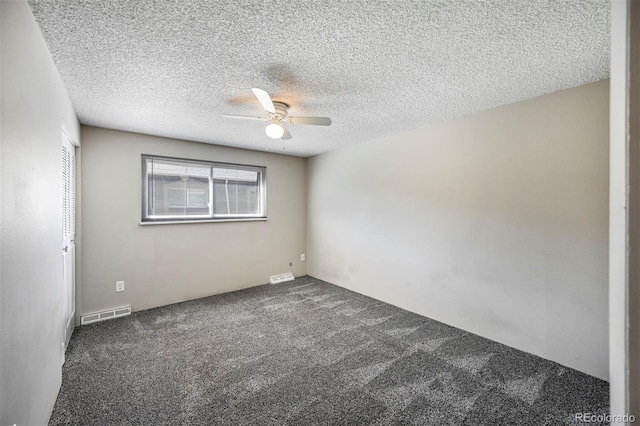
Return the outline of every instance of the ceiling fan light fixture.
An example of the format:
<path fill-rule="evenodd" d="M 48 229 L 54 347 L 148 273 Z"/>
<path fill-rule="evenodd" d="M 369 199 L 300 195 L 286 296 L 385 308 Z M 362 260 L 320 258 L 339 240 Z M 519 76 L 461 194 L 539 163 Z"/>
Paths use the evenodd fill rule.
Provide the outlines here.
<path fill-rule="evenodd" d="M 267 126 L 266 125 L 265 132 L 268 137 L 275 139 L 280 139 L 284 134 L 284 129 L 280 124 L 274 123 L 272 123 Z"/>

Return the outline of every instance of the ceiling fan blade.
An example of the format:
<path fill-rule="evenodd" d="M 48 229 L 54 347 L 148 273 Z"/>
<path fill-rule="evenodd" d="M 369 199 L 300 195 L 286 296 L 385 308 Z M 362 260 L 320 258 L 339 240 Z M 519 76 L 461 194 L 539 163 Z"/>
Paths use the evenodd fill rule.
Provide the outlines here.
<path fill-rule="evenodd" d="M 252 120 L 265 121 L 270 120 L 268 119 L 270 118 L 266 117 L 248 116 L 240 115 L 222 114 L 222 116 L 226 118 L 243 119 Z"/>
<path fill-rule="evenodd" d="M 286 140 L 287 139 L 291 139 L 292 137 L 291 133 L 288 130 L 283 124 L 280 124 L 284 130 L 284 134 L 283 135 L 280 139 Z"/>
<path fill-rule="evenodd" d="M 275 107 L 268 93 L 262 89 L 256 88 L 252 88 L 253 93 L 259 101 L 263 108 L 268 112 L 272 113 L 276 113 Z"/>
<path fill-rule="evenodd" d="M 314 125 L 329 126 L 332 122 L 330 118 L 326 117 L 288 117 L 288 122 L 293 124 Z"/>

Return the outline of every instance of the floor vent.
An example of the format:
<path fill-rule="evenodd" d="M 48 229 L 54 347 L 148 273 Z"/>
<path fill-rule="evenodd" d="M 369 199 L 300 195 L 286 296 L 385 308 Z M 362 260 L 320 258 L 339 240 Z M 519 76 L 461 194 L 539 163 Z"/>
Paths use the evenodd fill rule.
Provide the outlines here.
<path fill-rule="evenodd" d="M 286 274 L 275 275 L 270 277 L 270 282 L 271 284 L 275 284 L 294 280 L 294 277 L 292 273 L 284 273 Z"/>
<path fill-rule="evenodd" d="M 81 316 L 81 325 L 85 325 L 97 322 L 119 317 L 124 316 L 131 314 L 131 306 L 125 306 L 109 310 L 88 314 Z"/>

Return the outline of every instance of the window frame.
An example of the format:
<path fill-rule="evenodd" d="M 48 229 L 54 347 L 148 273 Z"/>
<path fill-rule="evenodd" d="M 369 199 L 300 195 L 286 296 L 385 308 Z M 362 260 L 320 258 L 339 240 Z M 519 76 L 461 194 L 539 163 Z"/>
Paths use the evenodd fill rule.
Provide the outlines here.
<path fill-rule="evenodd" d="M 227 222 L 242 221 L 267 221 L 267 182 L 266 178 L 267 166 L 261 166 L 194 159 L 146 154 L 141 154 L 141 178 L 142 184 L 140 225 L 192 223 Z M 159 160 L 184 162 L 208 166 L 210 170 L 208 189 L 210 214 L 204 215 L 196 215 L 192 216 L 178 215 L 165 216 L 149 215 L 149 182 L 147 168 L 147 160 L 155 160 Z M 219 168 L 257 172 L 258 176 L 258 214 L 215 214 L 215 201 L 213 197 L 213 168 Z"/>

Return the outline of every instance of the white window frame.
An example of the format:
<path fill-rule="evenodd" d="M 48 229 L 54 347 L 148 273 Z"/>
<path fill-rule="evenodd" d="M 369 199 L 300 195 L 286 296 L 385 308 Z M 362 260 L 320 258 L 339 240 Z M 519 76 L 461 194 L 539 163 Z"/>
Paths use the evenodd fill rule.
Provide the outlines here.
<path fill-rule="evenodd" d="M 267 219 L 266 176 L 266 166 L 259 166 L 199 160 L 154 155 L 142 154 L 141 159 L 142 193 L 141 218 L 140 225 L 191 223 L 242 221 L 258 221 Z M 147 167 L 148 161 L 153 159 L 191 163 L 200 166 L 205 165 L 210 168 L 209 183 L 209 214 L 203 215 L 155 215 L 149 214 L 149 183 Z M 258 172 L 258 212 L 254 214 L 242 214 L 214 213 L 213 186 L 213 168 L 220 168 Z"/>

